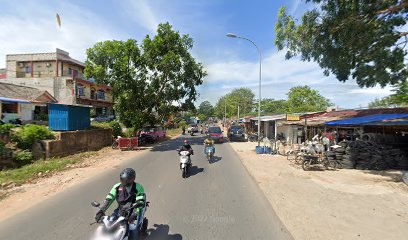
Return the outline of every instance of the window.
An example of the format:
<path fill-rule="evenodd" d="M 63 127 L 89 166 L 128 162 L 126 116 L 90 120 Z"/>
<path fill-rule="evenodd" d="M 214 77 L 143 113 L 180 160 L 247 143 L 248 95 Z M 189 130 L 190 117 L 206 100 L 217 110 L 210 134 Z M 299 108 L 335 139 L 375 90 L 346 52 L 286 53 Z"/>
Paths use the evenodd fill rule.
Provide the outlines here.
<path fill-rule="evenodd" d="M 26 74 L 27 73 L 31 73 L 31 69 L 30 66 L 26 66 L 25 69 Z"/>
<path fill-rule="evenodd" d="M 85 90 L 84 86 L 80 85 L 77 85 L 77 92 L 79 96 L 85 96 Z"/>
<path fill-rule="evenodd" d="M 100 90 L 97 92 L 97 99 L 100 100 L 105 100 L 105 92 Z"/>
<path fill-rule="evenodd" d="M 90 95 L 90 99 L 95 99 L 95 89 L 93 88 L 91 88 Z"/>
<path fill-rule="evenodd" d="M 5 113 L 18 113 L 18 103 L 7 103 L 3 102 L 2 107 L 2 112 Z"/>
<path fill-rule="evenodd" d="M 78 77 L 78 70 L 74 70 L 74 77 Z"/>
<path fill-rule="evenodd" d="M 70 67 L 68 70 L 68 74 L 71 75 L 72 75 L 72 69 Z"/>

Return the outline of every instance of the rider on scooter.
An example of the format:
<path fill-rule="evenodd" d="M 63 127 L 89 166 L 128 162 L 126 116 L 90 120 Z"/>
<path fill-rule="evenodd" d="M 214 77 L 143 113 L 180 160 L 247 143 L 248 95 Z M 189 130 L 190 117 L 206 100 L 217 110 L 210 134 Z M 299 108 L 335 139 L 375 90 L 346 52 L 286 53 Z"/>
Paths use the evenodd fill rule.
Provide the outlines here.
<path fill-rule="evenodd" d="M 105 214 L 105 213 L 114 201 L 117 200 L 118 206 L 113 212 L 112 216 L 118 216 L 120 213 L 120 209 L 126 204 L 130 202 L 135 204 L 137 196 L 142 196 L 144 193 L 144 189 L 141 184 L 135 182 L 136 173 L 134 169 L 130 168 L 125 168 L 120 174 L 120 182 L 114 185 L 109 193 L 106 198 L 102 206 L 98 212 L 95 217 L 96 222 L 99 222 Z M 137 208 L 139 209 L 135 209 L 129 219 L 129 223 L 133 223 L 137 220 L 142 208 Z M 137 238 L 137 229 L 129 229 L 129 234 L 128 239 L 132 240 Z"/>
<path fill-rule="evenodd" d="M 207 137 L 204 141 L 204 146 L 205 144 L 204 150 L 204 154 L 207 154 L 206 151 L 208 147 L 212 147 L 213 151 L 213 154 L 215 154 L 214 140 L 210 137 Z"/>
<path fill-rule="evenodd" d="M 187 151 L 191 154 L 188 155 L 194 155 L 193 150 L 191 146 L 192 145 L 189 145 L 187 140 L 184 140 L 184 145 L 182 146 L 181 147 L 178 151 L 179 153 L 183 151 Z"/>

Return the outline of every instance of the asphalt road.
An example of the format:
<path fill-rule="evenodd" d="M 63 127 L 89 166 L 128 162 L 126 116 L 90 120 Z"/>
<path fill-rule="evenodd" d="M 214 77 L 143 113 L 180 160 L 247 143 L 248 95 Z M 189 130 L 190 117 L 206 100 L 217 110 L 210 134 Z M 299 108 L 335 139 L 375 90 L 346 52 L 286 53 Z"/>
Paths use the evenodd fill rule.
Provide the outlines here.
<path fill-rule="evenodd" d="M 228 143 L 216 145 L 216 159 L 211 165 L 207 162 L 203 153 L 202 137 L 198 136 L 188 137 L 195 151 L 191 175 L 186 179 L 182 179 L 179 167 L 179 158 L 175 150 L 182 144 L 184 137 L 179 138 L 165 142 L 142 154 L 136 158 L 125 161 L 119 166 L 115 166 L 110 170 L 64 191 L 0 224 L 0 239 L 14 240 L 59 239 L 87 239 L 96 227 L 88 225 L 93 221 L 96 210 L 89 205 L 94 200 L 102 201 L 111 188 L 118 180 L 119 172 L 126 167 L 134 167 L 137 172 L 137 181 L 144 186 L 148 199 L 151 203 L 146 215 L 149 220 L 149 239 L 169 239 L 173 240 L 192 239 L 292 239 L 259 188 L 243 166 L 235 153 Z"/>

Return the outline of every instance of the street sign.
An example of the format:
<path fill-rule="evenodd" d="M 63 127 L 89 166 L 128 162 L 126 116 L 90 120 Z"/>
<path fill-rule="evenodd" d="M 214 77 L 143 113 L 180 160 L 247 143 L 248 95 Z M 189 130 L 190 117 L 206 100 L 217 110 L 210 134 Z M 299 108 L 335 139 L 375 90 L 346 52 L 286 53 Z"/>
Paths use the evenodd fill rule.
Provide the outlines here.
<path fill-rule="evenodd" d="M 286 120 L 289 121 L 298 121 L 300 120 L 300 116 L 298 115 L 291 114 L 287 114 L 286 116 Z"/>

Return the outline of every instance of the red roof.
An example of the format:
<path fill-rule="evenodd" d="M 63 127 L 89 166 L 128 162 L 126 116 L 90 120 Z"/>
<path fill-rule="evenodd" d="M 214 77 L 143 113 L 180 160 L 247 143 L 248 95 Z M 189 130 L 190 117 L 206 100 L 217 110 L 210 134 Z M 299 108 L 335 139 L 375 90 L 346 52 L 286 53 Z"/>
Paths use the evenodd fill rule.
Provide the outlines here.
<path fill-rule="evenodd" d="M 309 115 L 302 118 L 304 120 L 290 122 L 290 124 L 298 124 L 303 125 L 305 122 L 304 118 L 307 118 L 307 125 L 318 125 L 322 124 L 326 122 L 332 121 L 349 118 L 366 116 L 370 115 L 379 114 L 389 114 L 408 113 L 408 108 L 380 108 L 376 109 L 357 109 L 343 110 L 321 113 L 316 115 L 316 114 Z"/>

